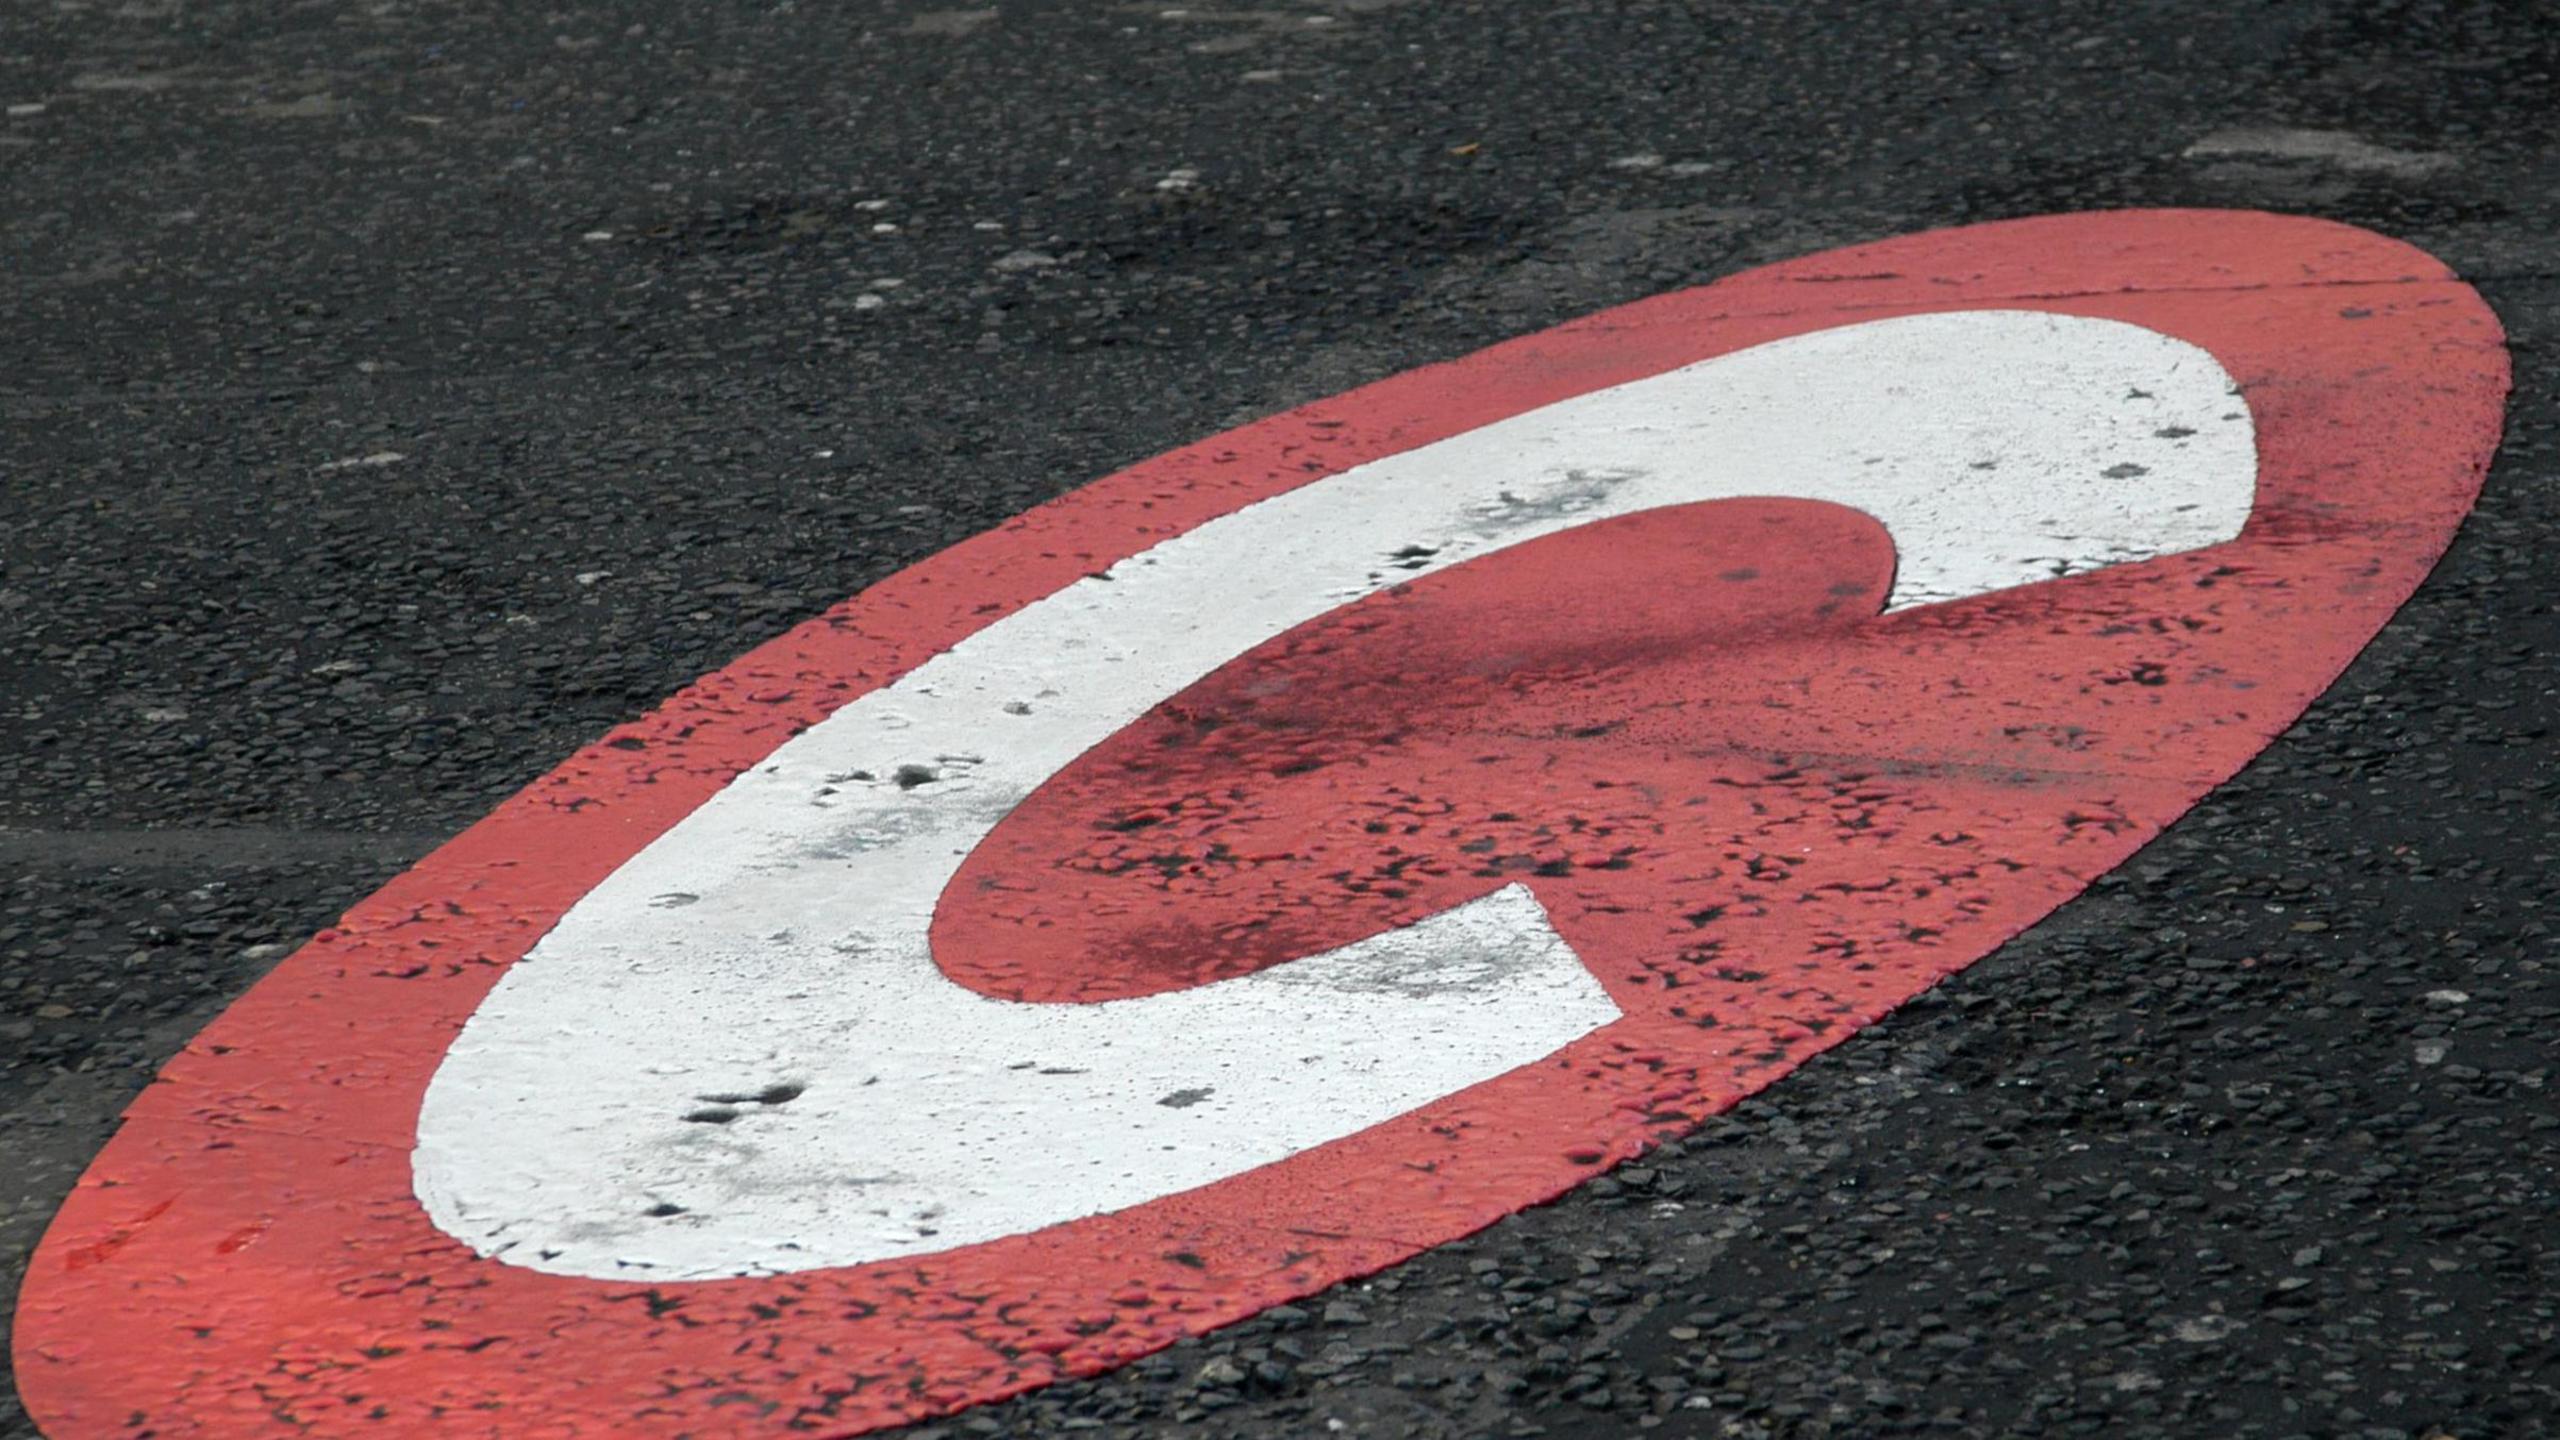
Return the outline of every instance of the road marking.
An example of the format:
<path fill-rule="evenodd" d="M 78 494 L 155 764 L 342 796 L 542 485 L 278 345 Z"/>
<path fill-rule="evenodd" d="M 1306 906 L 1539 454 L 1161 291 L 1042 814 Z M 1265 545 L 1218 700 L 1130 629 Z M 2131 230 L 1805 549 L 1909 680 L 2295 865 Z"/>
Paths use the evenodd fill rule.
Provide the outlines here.
<path fill-rule="evenodd" d="M 1092 1005 L 1006 1003 L 971 992 L 937 972 L 926 938 L 938 896 L 995 825 L 1071 762 L 1191 684 L 1285 631 L 1387 589 L 1583 525 L 1716 498 L 1791 496 L 1856 506 L 1886 526 L 1899 559 L 1889 609 L 1953 600 L 2230 540 L 2249 514 L 2255 436 L 2222 368 L 2194 346 L 2119 322 L 2014 310 L 1889 318 L 1785 339 L 1566 400 L 1321 479 L 1191 529 L 1009 615 L 784 745 L 582 899 L 482 1005 L 437 1072 L 419 1125 L 418 1190 L 438 1225 L 482 1252 L 553 1274 L 694 1279 L 841 1266 L 992 1240 L 1178 1193 L 1339 1139 L 1549 1055 L 1621 1014 L 1519 884 L 1330 953 L 1195 988 Z M 716 1104 L 781 1088 L 787 1105 Z"/>
<path fill-rule="evenodd" d="M 323 932 L 211 1025 L 135 1104 L 37 1251 L 17 1314 L 15 1367 L 33 1413 L 57 1437 L 479 1429 L 692 1436 L 877 1429 L 1099 1370 L 1468 1233 L 1696 1125 L 2000 944 L 2125 858 L 2287 727 L 2414 590 L 2469 508 L 2497 437 L 2507 366 L 2495 317 L 2442 267 L 2407 246 L 2324 222 L 2216 212 L 2130 212 L 1975 226 L 1816 256 L 1606 313 L 1229 432 L 1109 477 L 903 572 L 608 734 Z M 1323 1083 L 1284 1082 L 1273 1005 L 1303 1027 Z M 873 1060 L 889 1090 L 950 1103 L 861 1109 Z M 929 1115 L 1007 1149 L 979 1158 Z"/>

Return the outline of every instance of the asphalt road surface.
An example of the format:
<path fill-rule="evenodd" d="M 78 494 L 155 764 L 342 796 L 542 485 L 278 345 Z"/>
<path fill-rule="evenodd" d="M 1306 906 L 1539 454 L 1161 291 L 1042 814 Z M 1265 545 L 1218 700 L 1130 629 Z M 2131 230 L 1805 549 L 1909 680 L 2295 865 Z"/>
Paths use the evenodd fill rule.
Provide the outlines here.
<path fill-rule="evenodd" d="M 2501 1437 L 2560 1428 L 2560 954 L 2546 897 L 2560 862 L 2560 586 L 2549 560 L 2560 521 L 2560 7 L 2542 3 L 2156 4 L 1071 5 L 303 5 L 59 1 L 0 13 L 0 1242 L 3 1300 L 48 1216 L 156 1066 L 286 951 L 584 741 L 862 585 L 1078 483 L 1246 419 L 1613 304 L 1829 246 L 1984 219 L 2121 206 L 2242 206 L 2344 219 L 2426 247 L 2475 284 L 2510 329 L 2517 369 L 2505 447 L 2450 557 L 2344 680 L 2260 760 L 2127 866 L 2002 952 L 1639 1166 L 1393 1271 L 1137 1363 L 915 1431 L 938 1435 L 1782 1436 L 1920 1434 Z M 0 1433 L 32 1433 L 0 1386 Z"/>

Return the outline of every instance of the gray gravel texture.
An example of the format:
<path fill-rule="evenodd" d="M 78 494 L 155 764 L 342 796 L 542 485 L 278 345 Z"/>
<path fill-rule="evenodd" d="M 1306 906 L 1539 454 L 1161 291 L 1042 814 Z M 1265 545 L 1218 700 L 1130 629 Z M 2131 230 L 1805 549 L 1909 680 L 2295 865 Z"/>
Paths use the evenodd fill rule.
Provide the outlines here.
<path fill-rule="evenodd" d="M 388 0 L 362 5 L 53 0 L 0 17 L 0 1289 L 152 1067 L 294 943 L 587 738 L 853 589 L 1067 487 L 1250 417 L 1615 303 L 1818 248 L 1984 218 L 2124 205 L 2235 205 L 2328 215 L 2419 242 L 2472 278 L 2513 331 L 2519 381 L 2503 454 L 2451 558 L 2343 683 L 2255 765 L 2134 862 L 1992 959 L 1640 1167 L 1380 1277 L 1139 1363 L 914 1433 L 945 1436 L 1881 1436 L 2507 1437 L 2560 1432 L 2560 958 L 2546 897 L 2560 847 L 2560 581 L 2548 559 L 2560 534 L 2560 7 L 2543 0 L 2337 4 L 1912 3 L 1016 5 Z M 26 1426 L 0 1385 L 0 1435 Z"/>

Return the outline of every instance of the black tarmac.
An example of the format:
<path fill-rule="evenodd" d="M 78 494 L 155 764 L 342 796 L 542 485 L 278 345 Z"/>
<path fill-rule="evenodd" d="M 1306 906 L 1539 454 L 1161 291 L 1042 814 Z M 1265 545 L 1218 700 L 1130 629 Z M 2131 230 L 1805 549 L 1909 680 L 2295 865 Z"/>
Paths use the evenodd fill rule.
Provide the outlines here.
<path fill-rule="evenodd" d="M 2240 206 L 2331 216 L 2418 243 L 2476 283 L 2513 332 L 2518 381 L 2503 454 L 2451 557 L 2343 683 L 2240 779 L 2042 928 L 1677 1147 L 1424 1260 L 1091 1381 L 964 1415 L 916 1435 L 1298 1437 L 2078 1435 L 2486 1440 L 2560 1432 L 2560 759 L 2560 3 L 1414 3 L 918 5 L 869 0 L 276 3 L 253 0 L 25 0 L 0 12 L 0 1303 L 59 1199 L 159 1062 L 298 941 L 586 739 L 862 585 L 1063 489 L 1238 421 L 1613 304 L 1814 249 L 1988 218 L 2128 205 Z M 32 1433 L 0 1384 L 0 1434 Z"/>

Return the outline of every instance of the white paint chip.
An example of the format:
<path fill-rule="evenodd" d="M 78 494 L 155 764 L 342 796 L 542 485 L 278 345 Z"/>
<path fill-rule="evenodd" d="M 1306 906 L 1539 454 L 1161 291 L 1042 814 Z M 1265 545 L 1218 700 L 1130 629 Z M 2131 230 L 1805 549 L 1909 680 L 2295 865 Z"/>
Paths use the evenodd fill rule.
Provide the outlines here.
<path fill-rule="evenodd" d="M 2223 130 L 2208 135 L 2185 148 L 2185 158 L 2253 157 L 2317 162 L 2348 170 L 2418 178 L 2454 167 L 2459 161 L 2445 152 L 2400 150 L 2378 145 L 2344 131 L 2268 127 Z"/>
<path fill-rule="evenodd" d="M 345 458 L 321 464 L 316 468 L 324 472 L 355 468 L 377 468 L 398 463 L 408 458 L 401 452 L 385 450 L 354 457 Z"/>
<path fill-rule="evenodd" d="M 920 13 L 910 20 L 903 33 L 913 35 L 956 37 L 968 35 L 1000 19 L 999 10 L 979 9 L 932 11 Z"/>

